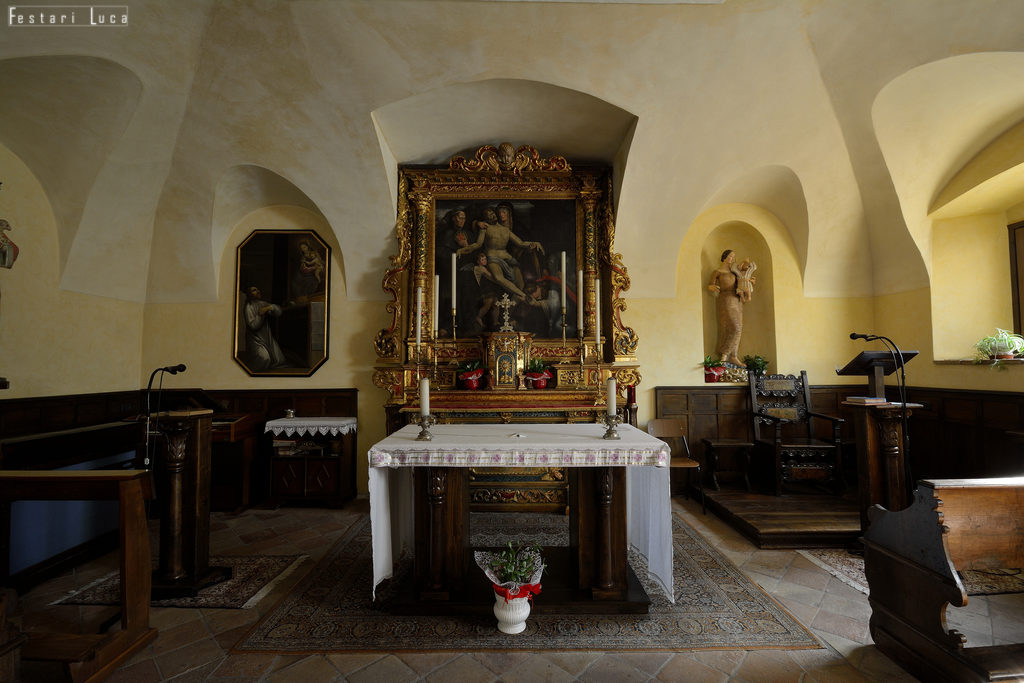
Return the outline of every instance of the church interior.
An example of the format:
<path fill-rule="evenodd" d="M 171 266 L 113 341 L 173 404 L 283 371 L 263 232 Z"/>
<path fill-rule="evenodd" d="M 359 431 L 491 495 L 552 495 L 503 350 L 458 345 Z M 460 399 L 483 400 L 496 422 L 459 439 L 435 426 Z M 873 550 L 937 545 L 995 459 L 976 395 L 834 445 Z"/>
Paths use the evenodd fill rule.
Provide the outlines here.
<path fill-rule="evenodd" d="M 10 7 L 0 41 L 0 515 L 9 628 L 0 615 L 0 668 L 17 665 L 26 680 L 52 680 L 53 670 L 18 652 L 27 632 L 54 627 L 92 634 L 136 613 L 127 607 L 52 607 L 55 599 L 125 565 L 126 491 L 138 484 L 148 521 L 158 590 L 169 554 L 206 569 L 216 555 L 292 554 L 306 558 L 254 606 L 243 609 L 150 607 L 138 648 L 83 680 L 873 680 L 926 680 L 927 659 L 991 671 L 1024 666 L 1024 593 L 979 594 L 945 615 L 974 645 L 1013 648 L 1009 663 L 963 655 L 893 654 L 874 637 L 899 628 L 871 614 L 899 580 L 872 575 L 871 560 L 891 537 L 867 537 L 869 505 L 942 507 L 956 519 L 961 489 L 937 487 L 934 501 L 913 485 L 920 480 L 1000 481 L 1005 524 L 965 506 L 970 523 L 1001 530 L 1003 568 L 1021 567 L 1024 514 L 1024 128 L 1024 5 L 1016 0 L 215 0 L 133 0 L 125 6 Z M 613 647 L 510 647 L 245 650 L 238 645 L 374 507 L 372 447 L 425 422 L 441 442 L 452 424 L 622 423 L 623 444 L 665 418 L 682 425 L 671 459 L 685 447 L 700 470 L 668 469 L 672 515 L 691 527 L 815 638 L 815 646 Z M 570 466 L 507 472 L 478 468 L 468 475 L 466 512 L 592 514 L 573 494 L 591 481 Z M 769 433 L 795 428 L 793 415 L 752 418 L 762 383 L 776 411 L 781 380 L 810 412 L 827 414 L 807 436 L 833 443 L 824 461 L 785 467 Z M 146 470 L 117 488 L 95 485 L 85 497 L 121 499 L 121 527 L 66 522 L 112 514 L 99 504 L 38 502 L 67 494 L 64 484 L 38 488 L 46 470 Z M 811 548 L 853 549 L 866 560 L 872 598 L 808 558 Z M 324 442 L 297 458 L 287 420 L 318 419 Z M 417 478 L 415 524 L 450 503 Z M 999 359 L 982 342 L 1003 335 L 1010 351 Z M 483 365 L 479 389 L 463 385 L 461 375 Z M 981 563 L 958 555 L 941 539 L 958 571 Z M 856 363 L 878 357 L 885 374 Z M 310 493 L 318 475 L 333 489 Z M 888 409 L 856 402 L 881 397 Z"/>

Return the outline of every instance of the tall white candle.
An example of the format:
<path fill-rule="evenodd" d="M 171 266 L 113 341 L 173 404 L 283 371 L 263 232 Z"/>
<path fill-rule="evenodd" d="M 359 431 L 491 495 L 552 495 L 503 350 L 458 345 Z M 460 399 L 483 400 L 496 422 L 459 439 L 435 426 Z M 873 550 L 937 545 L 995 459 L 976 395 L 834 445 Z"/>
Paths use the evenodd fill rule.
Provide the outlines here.
<path fill-rule="evenodd" d="M 423 298 L 422 287 L 417 287 L 416 294 L 416 317 L 414 322 L 416 330 L 415 339 L 416 341 L 417 351 L 421 343 L 421 323 Z"/>
<path fill-rule="evenodd" d="M 616 405 L 617 394 L 616 385 L 616 381 L 614 377 L 610 377 L 607 381 L 607 398 L 606 402 L 607 406 L 607 414 L 610 416 L 614 416 L 617 410 Z"/>
<path fill-rule="evenodd" d="M 583 271 L 582 269 L 578 271 L 578 277 L 576 297 L 578 320 L 577 322 L 578 336 L 582 337 L 584 332 L 584 302 L 585 300 L 583 288 L 584 280 Z"/>
<path fill-rule="evenodd" d="M 561 268 L 560 272 L 561 290 L 561 298 L 562 306 L 566 307 L 566 285 L 565 281 L 566 261 L 566 255 L 565 251 L 561 251 Z"/>
<path fill-rule="evenodd" d="M 456 280 L 457 258 L 455 253 L 452 253 L 451 258 L 451 307 L 453 311 L 456 309 Z"/>
<path fill-rule="evenodd" d="M 438 311 L 439 305 L 439 288 L 440 276 L 435 273 L 434 281 L 433 296 L 432 319 L 432 336 L 436 338 L 437 334 L 439 315 Z"/>
<path fill-rule="evenodd" d="M 426 416 L 430 414 L 430 395 L 429 378 L 424 377 L 420 381 L 420 413 L 422 416 Z"/>
<path fill-rule="evenodd" d="M 600 282 L 599 278 L 595 277 L 594 283 L 595 297 L 595 339 L 596 343 L 600 344 L 601 334 L 601 315 Z"/>

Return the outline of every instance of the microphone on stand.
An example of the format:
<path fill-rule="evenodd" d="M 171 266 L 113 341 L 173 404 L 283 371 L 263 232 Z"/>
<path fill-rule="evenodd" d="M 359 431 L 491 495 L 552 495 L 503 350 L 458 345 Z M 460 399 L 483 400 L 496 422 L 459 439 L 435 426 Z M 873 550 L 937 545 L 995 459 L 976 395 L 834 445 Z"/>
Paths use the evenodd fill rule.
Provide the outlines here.
<path fill-rule="evenodd" d="M 863 339 L 867 341 L 872 341 L 880 338 L 878 336 L 859 333 L 850 333 L 850 340 Z"/>
<path fill-rule="evenodd" d="M 156 375 L 163 372 L 174 375 L 186 370 L 186 364 L 180 364 L 173 366 L 159 367 L 152 372 L 149 379 L 146 392 L 146 417 L 145 440 L 145 454 L 143 464 L 144 469 L 148 469 L 151 463 L 150 442 L 150 437 L 152 433 L 158 433 L 158 417 L 152 431 L 150 425 L 151 416 L 150 405 L 150 398 L 153 381 Z M 158 392 L 157 411 L 159 414 L 160 406 L 160 394 L 162 391 L 162 377 Z"/>

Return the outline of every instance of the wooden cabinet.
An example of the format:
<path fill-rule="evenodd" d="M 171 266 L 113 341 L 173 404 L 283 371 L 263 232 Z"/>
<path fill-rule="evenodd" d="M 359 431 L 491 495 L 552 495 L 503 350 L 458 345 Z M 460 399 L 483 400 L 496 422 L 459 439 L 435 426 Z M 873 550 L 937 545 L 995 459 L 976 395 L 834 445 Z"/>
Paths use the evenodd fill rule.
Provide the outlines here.
<path fill-rule="evenodd" d="M 273 448 L 270 471 L 271 500 L 273 504 L 304 502 L 321 503 L 330 506 L 340 506 L 356 496 L 356 474 L 355 445 L 356 439 L 355 418 L 325 418 L 285 418 L 268 422 L 266 430 L 273 434 Z"/>

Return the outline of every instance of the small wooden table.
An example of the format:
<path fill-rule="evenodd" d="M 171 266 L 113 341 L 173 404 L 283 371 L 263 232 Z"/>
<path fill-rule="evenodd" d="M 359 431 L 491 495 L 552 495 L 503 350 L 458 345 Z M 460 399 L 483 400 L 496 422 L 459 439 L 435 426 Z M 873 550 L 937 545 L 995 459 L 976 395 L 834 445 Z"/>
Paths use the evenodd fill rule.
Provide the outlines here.
<path fill-rule="evenodd" d="M 266 423 L 265 432 L 273 435 L 274 447 L 271 459 L 270 488 L 272 501 L 276 504 L 286 501 L 322 502 L 332 506 L 340 506 L 356 496 L 355 438 L 358 420 L 354 417 L 320 416 L 283 418 L 271 420 Z"/>

